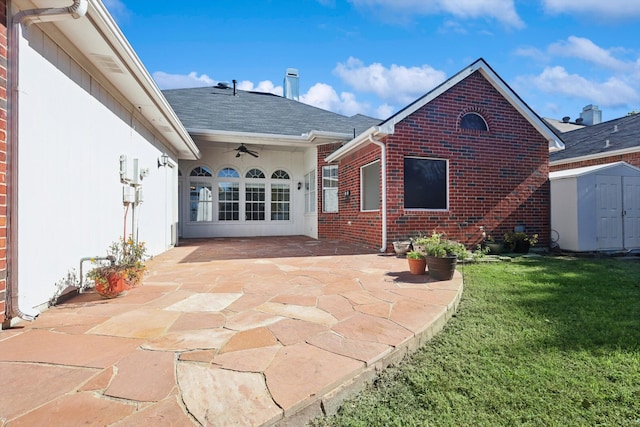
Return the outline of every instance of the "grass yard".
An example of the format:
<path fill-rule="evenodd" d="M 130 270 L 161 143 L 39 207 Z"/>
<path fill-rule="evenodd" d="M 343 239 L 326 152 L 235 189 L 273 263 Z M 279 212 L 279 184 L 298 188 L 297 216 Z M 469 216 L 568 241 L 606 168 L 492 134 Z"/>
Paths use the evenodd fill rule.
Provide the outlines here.
<path fill-rule="evenodd" d="M 431 342 L 398 365 L 387 369 L 370 388 L 345 403 L 336 416 L 313 420 L 313 426 L 563 426 L 640 426 L 640 262 L 614 259 L 543 258 L 518 258 L 512 262 L 475 264 L 464 266 L 465 290 L 459 312 Z"/>

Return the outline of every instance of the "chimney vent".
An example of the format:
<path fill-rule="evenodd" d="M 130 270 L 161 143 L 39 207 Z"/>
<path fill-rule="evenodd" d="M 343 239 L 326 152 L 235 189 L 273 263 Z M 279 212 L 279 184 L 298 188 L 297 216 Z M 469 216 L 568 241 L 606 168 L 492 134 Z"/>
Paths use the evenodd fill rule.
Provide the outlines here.
<path fill-rule="evenodd" d="M 564 123 L 568 123 L 570 122 L 570 118 L 569 116 L 565 116 L 562 118 L 562 122 Z"/>
<path fill-rule="evenodd" d="M 575 124 L 582 124 L 584 120 L 581 116 L 580 118 L 577 118 L 575 122 L 577 123 Z"/>
<path fill-rule="evenodd" d="M 297 69 L 291 68 L 287 68 L 285 76 L 283 85 L 284 91 L 284 98 L 290 99 L 298 101 L 299 99 L 299 74 Z"/>
<path fill-rule="evenodd" d="M 580 117 L 583 118 L 584 124 L 589 125 L 593 125 L 598 124 L 602 122 L 602 113 L 598 106 L 591 104 L 584 107 L 582 112 L 580 113 Z"/>

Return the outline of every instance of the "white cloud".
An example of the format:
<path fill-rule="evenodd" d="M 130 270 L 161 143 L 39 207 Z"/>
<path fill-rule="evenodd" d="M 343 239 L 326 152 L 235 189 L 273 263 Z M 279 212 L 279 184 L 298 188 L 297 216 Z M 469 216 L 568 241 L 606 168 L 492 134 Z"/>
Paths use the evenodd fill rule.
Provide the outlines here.
<path fill-rule="evenodd" d="M 360 113 L 363 114 L 370 109 L 368 104 L 358 102 L 354 94 L 347 92 L 343 92 L 339 95 L 332 86 L 322 83 L 317 83 L 311 87 L 307 93 L 300 96 L 300 102 L 320 108 L 349 116 Z"/>
<path fill-rule="evenodd" d="M 380 9 L 386 14 L 405 16 L 440 14 L 450 14 L 460 19 L 467 19 L 490 18 L 502 23 L 509 27 L 520 28 L 526 26 L 515 10 L 514 0 L 433 0 L 429 1 L 421 0 L 348 0 L 357 7 L 367 7 L 375 9 Z"/>
<path fill-rule="evenodd" d="M 611 52 L 599 47 L 590 40 L 582 37 L 571 36 L 565 41 L 560 41 L 549 46 L 548 50 L 550 54 L 561 56 L 578 58 L 608 68 L 615 70 L 622 71 L 630 69 L 632 65 L 624 62 L 613 57 Z"/>
<path fill-rule="evenodd" d="M 419 67 L 406 67 L 393 64 L 389 69 L 377 62 L 366 66 L 359 59 L 351 57 L 344 63 L 339 63 L 333 71 L 338 76 L 347 84 L 357 91 L 373 93 L 384 100 L 389 100 L 403 104 L 411 102 L 432 89 L 446 79 L 446 74 L 427 65 Z"/>
<path fill-rule="evenodd" d="M 394 113 L 395 109 L 396 108 L 386 103 L 381 105 L 376 109 L 375 117 L 383 119 L 386 119 L 390 117 Z"/>
<path fill-rule="evenodd" d="M 607 80 L 603 82 L 598 82 L 590 80 L 577 74 L 569 74 L 564 67 L 558 66 L 545 68 L 539 76 L 521 77 L 518 79 L 518 83 L 524 85 L 532 85 L 546 93 L 557 95 L 564 95 L 576 99 L 580 99 L 603 106 L 618 107 L 630 105 L 638 102 L 640 98 L 635 89 L 629 84 L 617 77 L 611 77 Z"/>
<path fill-rule="evenodd" d="M 214 80 L 205 74 L 198 76 L 196 72 L 192 72 L 186 75 L 175 74 L 171 74 L 159 71 L 153 73 L 153 78 L 160 89 L 167 89 L 186 88 L 195 87 L 210 86 L 214 84 Z"/>
<path fill-rule="evenodd" d="M 243 81 L 238 83 L 238 89 L 246 91 L 250 91 L 270 93 L 275 94 L 281 96 L 283 95 L 283 86 L 275 86 L 270 80 L 266 80 L 258 83 L 257 87 L 250 81 Z"/>
<path fill-rule="evenodd" d="M 537 48 L 533 47 L 523 47 L 516 49 L 514 53 L 518 56 L 527 57 L 537 61 L 544 62 L 548 61 L 548 55 L 542 51 Z"/>
<path fill-rule="evenodd" d="M 640 16 L 640 2 L 633 0 L 610 0 L 606 1 L 598 0 L 542 0 L 543 6 L 548 13 L 557 14 L 565 13 L 568 14 L 581 14 L 588 15 L 597 19 L 607 18 L 622 19 L 629 19 L 635 17 Z"/>

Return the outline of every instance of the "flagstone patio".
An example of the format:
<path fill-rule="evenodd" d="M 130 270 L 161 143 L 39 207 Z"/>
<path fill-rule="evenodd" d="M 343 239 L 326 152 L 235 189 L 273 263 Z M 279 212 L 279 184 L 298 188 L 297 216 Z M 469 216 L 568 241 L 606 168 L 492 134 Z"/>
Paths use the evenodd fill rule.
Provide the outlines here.
<path fill-rule="evenodd" d="M 13 329 L 0 331 L 0 377 L 7 384 L 0 403 L 0 421 L 10 426 L 58 425 L 169 426 L 205 425 L 210 426 L 299 426 L 324 413 L 333 413 L 345 398 L 363 388 L 381 370 L 404 357 L 438 332 L 455 311 L 462 293 L 462 277 L 458 272 L 452 281 L 434 282 L 427 276 L 410 276 L 405 259 L 336 241 L 320 241 L 302 236 L 265 238 L 190 240 L 148 262 L 149 271 L 142 285 L 115 299 L 103 299 L 92 291 L 81 293 L 42 313 L 33 323 L 20 323 Z"/>

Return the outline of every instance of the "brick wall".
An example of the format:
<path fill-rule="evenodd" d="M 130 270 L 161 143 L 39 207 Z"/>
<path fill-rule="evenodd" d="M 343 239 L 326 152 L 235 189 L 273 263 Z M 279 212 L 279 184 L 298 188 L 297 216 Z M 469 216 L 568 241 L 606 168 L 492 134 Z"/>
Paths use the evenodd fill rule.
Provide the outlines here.
<path fill-rule="evenodd" d="M 527 233 L 539 233 L 541 246 L 548 246 L 550 229 L 548 142 L 477 72 L 395 125 L 395 133 L 382 140 L 387 145 L 388 236 L 387 249 L 392 250 L 391 241 L 437 230 L 472 247 L 481 240 L 480 225 L 497 238 L 517 225 L 524 225 Z M 360 167 L 380 157 L 380 149 L 372 144 L 341 160 L 339 166 L 339 194 L 349 189 L 352 195 L 348 200 L 340 196 L 339 211 L 331 220 L 333 234 L 337 232 L 344 240 L 362 243 L 372 247 L 380 246 L 381 237 L 381 213 L 360 213 Z M 449 209 L 445 211 L 404 211 L 404 156 L 428 157 L 449 160 Z M 481 114 L 488 123 L 489 132 L 459 129 L 460 115 L 470 110 Z M 322 238 L 329 231 L 320 226 L 318 235 Z M 320 222 L 325 221 L 326 215 L 319 213 Z"/>
<path fill-rule="evenodd" d="M 564 170 L 582 167 L 606 164 L 624 161 L 632 165 L 640 168 L 640 151 L 638 152 L 630 153 L 587 160 L 551 166 L 549 171 L 556 172 L 554 171 Z"/>
<path fill-rule="evenodd" d="M 7 4 L 6 0 L 0 0 L 0 320 L 5 321 L 6 293 L 7 243 L 6 245 L 7 233 L 7 127 L 7 52 L 8 48 L 7 39 Z"/>

